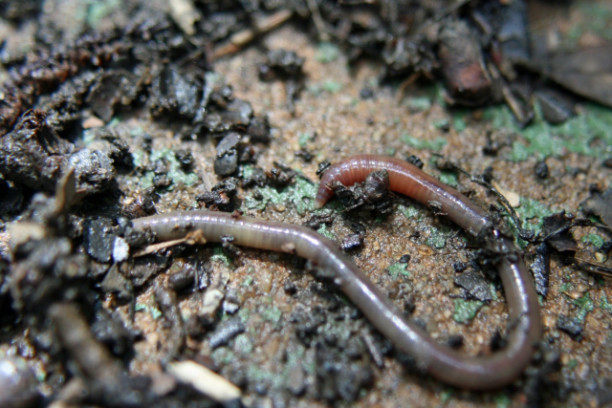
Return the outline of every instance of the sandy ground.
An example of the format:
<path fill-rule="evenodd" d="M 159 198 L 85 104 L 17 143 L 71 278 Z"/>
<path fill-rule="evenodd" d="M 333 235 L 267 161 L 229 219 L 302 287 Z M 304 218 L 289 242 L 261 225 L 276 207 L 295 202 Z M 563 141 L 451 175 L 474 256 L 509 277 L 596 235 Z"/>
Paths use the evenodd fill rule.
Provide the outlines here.
<path fill-rule="evenodd" d="M 594 183 L 604 188 L 610 182 L 610 170 L 601 167 L 600 160 L 569 153 L 546 160 L 551 174 L 547 180 L 538 180 L 534 175 L 535 156 L 519 163 L 506 159 L 510 147 L 502 148 L 495 158 L 482 153 L 488 131 L 502 143 L 519 138 L 511 129 L 498 131 L 476 111 L 459 112 L 467 124 L 463 130 L 453 126 L 446 132 L 436 125 L 445 121 L 452 124 L 457 116 L 438 102 L 438 88 L 409 88 L 402 99 L 392 86 L 377 87 L 378 66 L 362 63 L 350 70 L 342 53 L 331 64 L 317 60 L 317 46 L 306 36 L 290 27 L 284 27 L 264 39 L 265 47 L 293 50 L 305 59 L 306 85 L 295 105 L 295 115 L 288 111 L 283 82 L 264 83 L 257 79 L 257 66 L 264 58 L 261 49 L 253 47 L 216 64 L 216 70 L 233 86 L 237 96 L 255 103 L 256 114 L 267 114 L 275 133 L 269 148 L 262 148 L 256 164 L 269 170 L 275 161 L 299 171 L 315 183 L 317 163 L 323 160 L 334 162 L 357 153 L 391 154 L 398 158 L 415 154 L 422 159 L 428 172 L 440 174 L 432 164 L 433 150 L 412 148 L 402 141 L 402 134 L 428 141 L 443 139 L 447 142 L 437 152 L 475 174 L 490 166 L 501 191 L 540 202 L 552 209 L 576 212 L 580 203 L 589 196 L 588 185 Z M 460 295 L 460 289 L 453 284 L 453 262 L 467 262 L 472 251 L 460 230 L 400 196 L 398 208 L 385 220 L 362 220 L 367 227 L 364 247 L 353 256 L 359 266 L 401 305 L 403 295 L 409 297 L 417 304 L 413 317 L 424 322 L 432 337 L 444 341 L 457 333 L 464 337 L 464 350 L 468 353 L 487 353 L 489 341 L 496 331 L 504 331 L 507 314 L 502 291 L 496 286 L 497 300 L 485 305 L 467 325 L 453 320 L 454 298 Z M 213 274 L 223 287 L 235 289 L 242 301 L 241 311 L 250 310 L 246 332 L 228 346 L 213 351 L 213 359 L 240 359 L 241 365 L 276 384 L 282 382 L 288 366 L 286 351 L 296 347 L 292 325 L 286 322 L 299 304 L 311 306 L 320 300 L 299 294 L 313 282 L 312 277 L 299 271 L 291 260 L 284 256 L 246 250 L 228 267 L 216 262 Z M 587 388 L 609 378 L 612 365 L 611 313 L 600 306 L 601 299 L 611 299 L 612 290 L 608 282 L 560 264 L 553 258 L 549 296 L 541 301 L 545 331 L 544 340 L 560 350 L 563 367 L 559 378 L 579 388 L 567 401 L 551 401 L 552 406 L 596 406 L 596 397 Z M 384 367 L 374 368 L 374 384 L 354 405 L 367 407 L 496 406 L 521 406 L 526 400 L 520 386 L 492 393 L 463 392 L 407 369 L 395 358 L 385 358 Z M 154 348 L 164 330 L 148 314 L 137 314 L 137 326 L 146 332 L 146 341 L 136 346 L 139 352 L 132 366 L 135 373 L 157 365 Z M 574 313 L 575 300 L 589 293 L 596 306 L 587 316 L 582 341 L 574 341 L 555 326 L 560 315 Z M 218 182 L 212 171 L 213 144 L 207 140 L 199 142 L 182 142 L 196 157 L 198 174 L 205 186 Z M 157 207 L 159 212 L 194 207 L 193 193 L 207 189 L 199 185 L 192 190 L 176 191 L 163 196 Z M 297 406 L 326 406 L 313 398 L 312 384 L 316 381 L 306 367 L 312 364 L 313 350 L 300 347 L 300 363 L 305 369 L 306 395 L 291 402 Z M 269 205 L 264 211 L 246 210 L 246 214 L 293 223 L 305 222 L 306 214 L 299 216 L 292 205 L 280 206 Z M 482 189 L 460 176 L 459 190 L 472 192 L 474 200 L 485 207 L 495 201 Z M 404 254 L 411 255 L 407 275 L 392 279 L 386 269 Z M 339 240 L 350 232 L 348 221 L 337 218 L 330 231 Z M 158 147 L 177 147 L 179 142 L 169 131 L 154 139 Z M 433 95 L 433 104 L 412 114 L 410 107 L 423 98 Z M 297 296 L 290 296 L 282 289 L 288 279 L 299 287 Z M 304 147 L 315 155 L 309 164 L 294 153 Z M 358 97 L 361 88 L 374 86 L 374 98 L 365 100 Z M 265 318 L 265 304 L 280 314 L 279 320 Z M 193 297 L 182 300 L 181 308 L 188 316 L 191 302 L 201 301 Z M 445 240 L 443 247 L 436 249 L 431 238 L 441 234 Z M 205 354 L 211 351 L 204 342 L 189 345 Z M 150 303 L 150 291 L 145 291 L 137 302 Z M 575 175 L 566 170 L 573 166 L 584 170 Z M 414 209 L 409 218 L 402 212 L 402 208 Z M 246 353 L 239 343 L 249 343 Z M 587 231 L 576 231 L 577 239 Z M 261 398 L 247 394 L 246 400 Z M 205 257 L 211 250 L 201 250 Z M 372 330 L 366 322 L 366 331 Z"/>
<path fill-rule="evenodd" d="M 508 198 L 520 199 L 519 214 L 533 226 L 545 215 L 562 210 L 578 214 L 580 204 L 590 196 L 589 186 L 595 185 L 604 190 L 611 187 L 612 170 L 602 165 L 603 157 L 612 157 L 611 147 L 600 141 L 593 142 L 600 151 L 594 155 L 574 153 L 559 142 L 560 149 L 545 159 L 550 175 L 545 179 L 536 178 L 534 167 L 542 158 L 531 149 L 524 160 L 515 160 L 517 147 L 528 145 L 524 132 L 513 125 L 506 107 L 451 111 L 445 104 L 441 84 L 424 87 L 411 86 L 398 93 L 399 84 L 378 85 L 382 67 L 368 61 L 349 67 L 342 51 L 326 62 L 321 44 L 289 24 L 264 37 L 260 44 L 215 62 L 214 68 L 222 81 L 232 85 L 236 96 L 251 102 L 257 115 L 268 117 L 274 133 L 269 145 L 255 144 L 256 165 L 270 171 L 276 162 L 299 172 L 305 178 L 298 178 L 309 192 L 318 181 L 317 164 L 327 159 L 332 163 L 358 153 L 385 154 L 400 158 L 416 155 L 423 161 L 425 171 L 453 184 L 485 209 L 496 203 L 495 198 L 463 176 L 442 173 L 433 165 L 436 153 L 474 174 L 481 174 L 491 166 L 495 184 Z M 457 390 L 415 370 L 394 355 L 384 356 L 382 366 L 375 365 L 364 343 L 373 338 L 378 346 L 384 345 L 372 327 L 336 289 L 317 282 L 300 261 L 289 256 L 244 249 L 230 260 L 217 245 L 191 249 L 192 257 L 174 258 L 168 272 L 180 270 L 188 263 L 205 262 L 210 284 L 206 290 L 180 295 L 179 306 L 184 321 L 202 307 L 206 291 L 219 290 L 228 302 L 238 304 L 237 313 L 221 312 L 221 322 L 238 317 L 246 330 L 223 346 L 212 349 L 207 335 L 202 339 L 189 338 L 186 347 L 190 354 L 219 368 L 221 375 L 236 383 L 245 382 L 243 402 L 250 406 L 324 407 L 330 405 L 364 407 L 521 407 L 528 401 L 527 379 L 535 370 L 504 390 L 482 393 Z M 292 192 L 281 192 L 281 202 L 272 200 L 265 206 L 251 204 L 258 188 L 239 189 L 244 214 L 301 225 L 314 214 L 331 214 L 335 222 L 324 231 L 338 241 L 351 234 L 351 223 L 357 221 L 367 227 L 363 247 L 349 254 L 358 265 L 401 308 L 407 300 L 416 306 L 411 318 L 421 322 L 434 339 L 443 342 L 456 335 L 463 336 L 462 350 L 471 354 L 487 354 L 495 332 L 505 333 L 507 311 L 500 283 L 491 283 L 496 298 L 480 308 L 473 319 L 462 322 L 456 316 L 463 297 L 461 289 L 454 284 L 454 262 L 469 263 L 477 249 L 459 229 L 404 197 L 398 197 L 390 216 L 363 219 L 340 216 L 337 204 L 315 212 L 311 201 L 298 208 Z M 612 287 L 609 280 L 584 273 L 552 256 L 549 295 L 541 300 L 544 329 L 543 344 L 560 353 L 561 370 L 549 376 L 564 392 L 548 387 L 541 389 L 545 407 L 597 407 L 598 399 L 612 388 Z M 146 111 L 128 111 L 114 118 L 111 126 L 131 147 L 132 154 L 138 154 L 145 135 L 151 135 L 153 152 L 183 148 L 193 153 L 196 183 L 184 185 L 179 182 L 161 194 L 155 206 L 158 212 L 198 208 L 196 197 L 220 181 L 214 172 L 215 142 L 209 138 L 182 140 L 174 126 L 152 121 Z M 159 372 L 173 332 L 159 316 L 153 294 L 155 286 L 168 280 L 169 272 L 152 277 L 138 292 L 134 327 L 144 335 L 135 345 L 136 354 L 129 367 L 131 374 Z M 356 402 L 326 401 L 320 396 L 321 385 L 317 377 L 317 341 L 344 344 L 359 338 L 357 358 L 341 363 L 338 378 L 365 367 L 372 371 L 371 385 L 360 390 Z M 265 49 L 291 49 L 304 58 L 305 86 L 295 102 L 295 113 L 289 111 L 283 81 L 264 82 L 257 79 L 258 65 L 264 61 Z M 323 316 L 311 343 L 299 339 L 299 315 L 303 311 Z M 585 323 L 581 338 L 576 341 L 558 328 L 559 317 L 582 315 Z M 117 175 L 124 203 L 146 188 L 135 174 Z M 577 228 L 572 231 L 584 255 L 592 260 L 596 248 L 590 244 L 594 228 Z M 111 296 L 104 304 L 129 320 L 129 305 L 118 305 Z M 496 156 L 486 155 L 482 150 L 490 138 L 501 146 Z M 394 272 L 402 255 L 410 255 L 410 260 L 402 272 Z M 296 154 L 301 148 L 313 154 L 311 162 Z M 592 105 L 580 104 L 579 114 L 589 116 Z M 364 100 L 359 92 L 370 87 L 374 96 Z M 525 247 L 527 261 L 533 258 L 535 245 Z"/>

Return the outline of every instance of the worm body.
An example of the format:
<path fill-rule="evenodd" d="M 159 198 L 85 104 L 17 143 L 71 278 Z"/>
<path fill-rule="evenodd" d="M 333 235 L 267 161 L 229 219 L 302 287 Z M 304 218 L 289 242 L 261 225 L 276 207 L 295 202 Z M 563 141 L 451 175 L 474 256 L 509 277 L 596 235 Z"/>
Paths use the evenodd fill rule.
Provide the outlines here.
<path fill-rule="evenodd" d="M 477 235 L 489 222 L 485 212 L 456 190 L 446 185 L 407 162 L 396 158 L 374 155 L 357 155 L 332 166 L 323 174 L 316 198 L 317 205 L 322 206 L 334 195 L 331 186 L 333 182 L 338 181 L 347 186 L 364 180 L 371 172 L 379 170 L 387 170 L 389 177 L 389 186 L 390 190 L 403 194 L 445 215 L 455 223 L 472 234 Z"/>
<path fill-rule="evenodd" d="M 415 324 L 405 320 L 389 300 L 333 242 L 305 227 L 216 212 L 200 210 L 156 215 L 133 220 L 133 227 L 138 231 L 150 230 L 161 240 L 181 238 L 192 230 L 201 230 L 207 241 L 220 242 L 224 236 L 232 236 L 234 244 L 261 249 L 294 254 L 308 259 L 316 266 L 333 272 L 334 281 L 379 331 L 389 339 L 397 349 L 412 356 L 420 367 L 442 381 L 462 388 L 480 390 L 498 388 L 515 380 L 530 361 L 535 343 L 539 340 L 541 330 L 537 297 L 529 276 L 512 242 L 493 229 L 489 233 L 493 242 L 490 246 L 503 255 L 498 267 L 508 302 L 510 319 L 506 348 L 486 356 L 470 356 L 439 344 Z M 427 205 L 434 201 L 448 217 L 476 236 L 491 225 L 484 212 L 459 193 L 427 175 L 415 167 L 398 160 L 374 156 L 358 156 L 330 168 L 323 178 L 317 199 L 321 205 L 332 195 L 326 187 L 334 180 L 356 182 L 364 179 L 371 170 L 388 169 L 392 189 L 407 195 Z M 355 167 L 365 163 L 366 169 Z"/>

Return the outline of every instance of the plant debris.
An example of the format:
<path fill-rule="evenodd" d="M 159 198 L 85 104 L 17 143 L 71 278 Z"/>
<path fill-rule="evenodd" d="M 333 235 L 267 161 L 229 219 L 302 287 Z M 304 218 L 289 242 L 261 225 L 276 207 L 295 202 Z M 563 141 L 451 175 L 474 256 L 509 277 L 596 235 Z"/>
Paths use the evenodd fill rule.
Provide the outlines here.
<path fill-rule="evenodd" d="M 612 228 L 612 189 L 609 189 L 603 192 L 593 191 L 591 197 L 581 204 L 582 209 L 586 214 L 596 216 L 606 225 L 610 228 Z"/>
<path fill-rule="evenodd" d="M 493 298 L 489 284 L 479 273 L 468 271 L 457 275 L 455 278 L 455 284 L 465 289 L 469 297 L 481 301 L 491 301 Z"/>

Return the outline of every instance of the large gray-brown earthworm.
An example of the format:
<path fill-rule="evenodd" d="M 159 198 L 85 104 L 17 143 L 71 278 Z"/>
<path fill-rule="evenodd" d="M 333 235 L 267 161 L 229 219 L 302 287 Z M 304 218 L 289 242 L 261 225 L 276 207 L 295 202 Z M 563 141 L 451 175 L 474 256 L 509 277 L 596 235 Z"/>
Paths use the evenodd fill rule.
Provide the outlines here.
<path fill-rule="evenodd" d="M 389 339 L 397 349 L 412 356 L 418 366 L 444 382 L 466 389 L 482 390 L 498 388 L 515 380 L 530 361 L 536 344 L 541 336 L 541 328 L 538 299 L 528 272 L 514 244 L 497 229 L 482 210 L 457 191 L 447 186 L 413 166 L 400 160 L 381 156 L 363 155 L 348 159 L 330 168 L 323 176 L 317 197 L 318 204 L 323 205 L 333 194 L 329 187 L 334 180 L 348 184 L 363 180 L 373 170 L 386 170 L 389 174 L 390 188 L 435 209 L 472 234 L 480 238 L 488 248 L 499 254 L 498 268 L 508 303 L 510 320 L 505 348 L 487 355 L 473 356 L 459 352 L 437 342 L 415 324 L 404 319 L 392 303 L 333 242 L 306 227 L 257 219 L 233 214 L 201 210 L 169 213 L 134 219 L 133 226 L 137 231 L 150 230 L 161 240 L 182 238 L 190 231 L 201 230 L 207 242 L 219 242 L 226 236 L 234 237 L 233 244 L 254 248 L 294 254 L 310 260 L 315 266 L 332 272 L 335 282 L 379 331 Z"/>

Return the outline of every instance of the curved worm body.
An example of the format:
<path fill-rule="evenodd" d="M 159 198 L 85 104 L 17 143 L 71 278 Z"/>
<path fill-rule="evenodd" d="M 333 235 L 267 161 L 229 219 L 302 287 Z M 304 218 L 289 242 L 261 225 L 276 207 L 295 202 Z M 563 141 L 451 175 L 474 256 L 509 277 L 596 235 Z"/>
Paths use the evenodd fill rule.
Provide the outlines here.
<path fill-rule="evenodd" d="M 473 235 L 477 236 L 489 222 L 485 212 L 459 192 L 420 170 L 415 166 L 397 158 L 375 155 L 357 155 L 332 166 L 323 174 L 316 197 L 317 206 L 322 206 L 330 199 L 333 194 L 331 187 L 332 183 L 337 181 L 347 186 L 363 181 L 371 172 L 379 170 L 387 170 L 389 177 L 389 186 L 390 190 L 403 194 L 429 207 L 446 216 L 452 221 Z"/>
<path fill-rule="evenodd" d="M 397 349 L 412 356 L 420 367 L 443 381 L 461 388 L 481 390 L 497 388 L 514 381 L 530 361 L 535 343 L 539 340 L 541 332 L 538 301 L 533 285 L 524 265 L 512 243 L 495 230 L 491 230 L 491 236 L 495 238 L 493 246 L 498 252 L 509 254 L 500 261 L 499 269 L 509 306 L 511 323 L 508 332 L 507 348 L 485 356 L 469 356 L 439 344 L 415 324 L 405 320 L 390 301 L 333 242 L 305 227 L 244 217 L 232 214 L 200 210 L 156 215 L 133 220 L 133 227 L 138 231 L 150 230 L 161 240 L 182 238 L 190 231 L 201 230 L 207 241 L 220 242 L 224 236 L 232 236 L 234 244 L 261 249 L 295 254 L 308 259 L 316 266 L 333 272 L 334 281 L 379 331 L 391 341 Z M 455 222 L 477 236 L 491 224 L 482 211 L 459 193 L 427 175 L 415 167 L 398 160 L 372 156 L 358 156 L 330 168 L 323 178 L 317 200 L 322 205 L 332 194 L 327 187 L 333 180 L 357 182 L 364 179 L 370 171 L 383 169 L 389 172 L 391 188 L 427 205 L 433 202 Z M 354 168 L 369 162 L 368 169 Z"/>
<path fill-rule="evenodd" d="M 316 199 L 320 207 L 334 194 L 330 187 L 336 181 L 346 185 L 362 181 L 373 171 L 384 170 L 388 172 L 390 189 L 407 196 L 439 212 L 473 235 L 484 238 L 488 247 L 496 253 L 505 254 L 498 266 L 509 309 L 510 324 L 507 348 L 487 357 L 472 357 L 460 355 L 445 347 L 432 343 L 430 338 L 419 338 L 418 342 L 427 342 L 427 356 L 421 354 L 415 357 L 421 363 L 435 376 L 454 385 L 466 388 L 483 388 L 496 387 L 510 382 L 518 376 L 529 362 L 535 346 L 541 335 L 541 325 L 538 298 L 531 278 L 513 242 L 496 230 L 484 211 L 460 193 L 407 162 L 395 158 L 375 155 L 357 155 L 330 167 L 322 177 Z M 399 350 L 422 353 L 408 339 L 423 336 L 416 327 L 407 323 L 397 324 L 404 336 L 390 337 Z"/>

